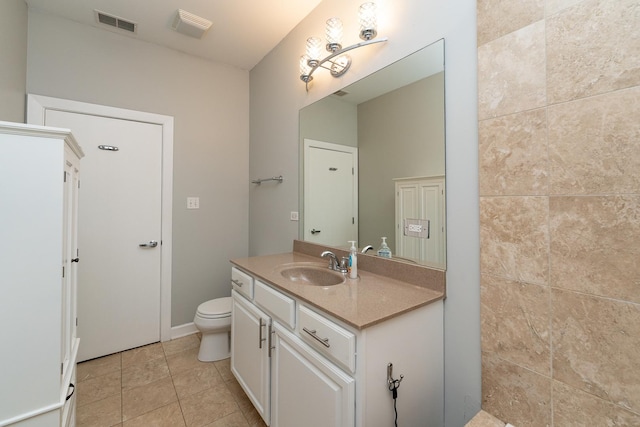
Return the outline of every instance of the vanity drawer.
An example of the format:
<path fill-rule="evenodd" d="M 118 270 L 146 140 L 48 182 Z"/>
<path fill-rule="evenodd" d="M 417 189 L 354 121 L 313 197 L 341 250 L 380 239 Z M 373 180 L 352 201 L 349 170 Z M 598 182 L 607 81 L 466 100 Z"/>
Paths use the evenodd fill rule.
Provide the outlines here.
<path fill-rule="evenodd" d="M 323 354 L 327 356 L 345 368 L 350 372 L 355 372 L 355 349 L 356 339 L 355 335 L 334 322 L 304 306 L 300 305 L 298 314 L 299 334 L 303 339 Z"/>
<path fill-rule="evenodd" d="M 274 289 L 270 286 L 265 284 L 256 279 L 254 289 L 254 301 L 276 318 L 292 329 L 295 329 L 295 300 Z"/>
<path fill-rule="evenodd" d="M 249 299 L 253 299 L 254 292 L 253 289 L 253 278 L 249 275 L 234 267 L 232 267 L 232 273 L 231 280 L 233 289 L 242 294 Z"/>

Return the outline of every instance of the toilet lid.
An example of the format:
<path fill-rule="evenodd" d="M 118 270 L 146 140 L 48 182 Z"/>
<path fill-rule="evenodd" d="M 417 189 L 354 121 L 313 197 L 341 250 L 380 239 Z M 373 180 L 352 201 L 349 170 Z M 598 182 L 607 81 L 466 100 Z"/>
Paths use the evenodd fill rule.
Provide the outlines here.
<path fill-rule="evenodd" d="M 197 314 L 203 317 L 211 318 L 224 317 L 230 316 L 232 308 L 232 297 L 224 297 L 207 301 L 199 305 L 197 309 Z"/>

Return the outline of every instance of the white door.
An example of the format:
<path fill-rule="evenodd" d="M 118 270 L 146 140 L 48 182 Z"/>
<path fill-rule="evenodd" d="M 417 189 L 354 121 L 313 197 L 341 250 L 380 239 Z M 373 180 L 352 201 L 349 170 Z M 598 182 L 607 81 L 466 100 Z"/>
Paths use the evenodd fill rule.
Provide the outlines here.
<path fill-rule="evenodd" d="M 355 422 L 355 380 L 342 371 L 281 326 L 274 322 L 275 338 L 272 365 L 272 425 L 280 427 L 346 427 L 353 426 Z M 304 386 L 304 394 L 300 391 Z"/>
<path fill-rule="evenodd" d="M 49 110 L 46 116 L 46 125 L 70 128 L 85 151 L 80 193 L 78 243 L 79 250 L 78 287 L 78 335 L 80 339 L 79 362 L 154 342 L 160 341 L 160 282 L 161 274 L 162 126 L 155 124 L 61 111 Z"/>
<path fill-rule="evenodd" d="M 357 189 L 357 148 L 352 147 L 305 139 L 304 171 L 304 217 L 303 221 L 304 231 L 303 236 L 304 240 L 316 243 L 337 246 L 346 246 L 349 240 L 358 240 Z"/>

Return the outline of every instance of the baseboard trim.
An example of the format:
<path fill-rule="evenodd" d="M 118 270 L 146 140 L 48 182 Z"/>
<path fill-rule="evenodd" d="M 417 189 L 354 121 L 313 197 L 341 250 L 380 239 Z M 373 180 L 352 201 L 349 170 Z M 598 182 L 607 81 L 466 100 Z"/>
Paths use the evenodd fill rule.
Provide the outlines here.
<path fill-rule="evenodd" d="M 198 330 L 193 322 L 190 322 L 185 324 L 177 326 L 173 326 L 171 329 L 171 340 L 183 337 L 189 335 L 194 334 L 198 332 Z"/>

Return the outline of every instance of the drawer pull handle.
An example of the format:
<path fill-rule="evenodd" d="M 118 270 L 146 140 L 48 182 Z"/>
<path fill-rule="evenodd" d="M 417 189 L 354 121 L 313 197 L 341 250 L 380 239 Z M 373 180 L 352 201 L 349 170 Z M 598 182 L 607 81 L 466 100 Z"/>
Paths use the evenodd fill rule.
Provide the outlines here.
<path fill-rule="evenodd" d="M 243 282 L 239 280 L 235 279 L 231 279 L 232 282 L 238 286 L 242 287 L 243 286 Z"/>
<path fill-rule="evenodd" d="M 321 338 L 316 334 L 316 330 L 310 330 L 305 327 L 303 327 L 303 331 L 305 332 L 322 344 L 326 347 L 329 348 L 330 346 L 329 342 L 329 338 Z"/>

